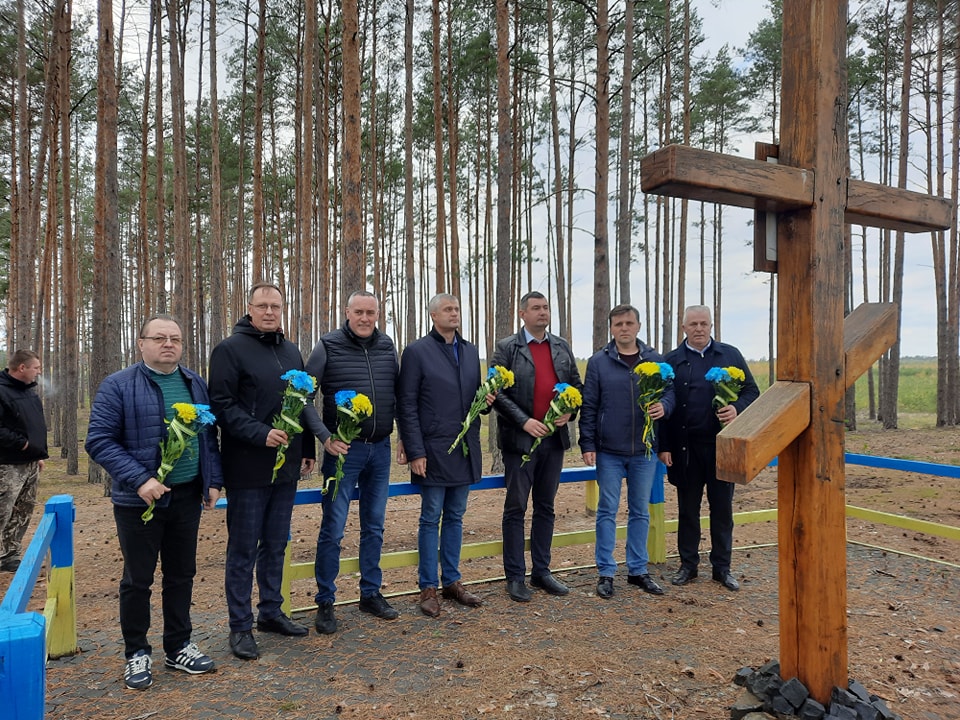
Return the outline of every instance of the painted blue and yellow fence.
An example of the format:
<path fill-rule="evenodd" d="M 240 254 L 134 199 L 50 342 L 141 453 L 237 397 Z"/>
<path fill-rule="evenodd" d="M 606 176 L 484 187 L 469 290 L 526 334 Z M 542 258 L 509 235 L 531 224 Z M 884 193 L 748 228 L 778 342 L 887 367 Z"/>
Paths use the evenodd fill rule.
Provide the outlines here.
<path fill-rule="evenodd" d="M 3 700 L 3 716 L 19 720 L 43 719 L 45 702 L 46 658 L 75 654 L 77 646 L 73 528 L 75 512 L 72 496 L 56 495 L 46 503 L 44 514 L 16 573 L 0 605 L 0 696 Z M 50 559 L 46 602 L 42 613 L 25 612 L 48 551 Z"/>
<path fill-rule="evenodd" d="M 651 562 L 661 563 L 666 560 L 664 505 L 664 485 L 665 467 L 658 462 L 651 493 L 650 506 L 650 531 L 648 537 L 648 552 Z M 291 581 L 314 578 L 314 562 L 292 563 L 288 544 L 283 580 L 282 592 L 284 599 L 283 612 L 288 613 L 315 607 L 291 608 Z M 461 560 L 502 554 L 502 540 L 493 540 L 463 545 L 461 552 Z M 419 557 L 416 549 L 386 553 L 381 556 L 381 569 L 389 569 L 416 566 Z M 552 544 L 555 548 L 594 542 L 595 530 L 587 530 L 554 534 Z M 596 480 L 596 467 L 578 467 L 564 469 L 561 473 L 560 483 L 588 483 Z M 478 484 L 471 486 L 471 492 L 504 488 L 504 475 L 485 475 Z M 322 495 L 319 488 L 299 489 L 295 504 L 321 503 Z M 389 496 L 419 495 L 419 485 L 407 483 L 390 483 Z M 340 573 L 359 572 L 359 558 L 342 558 L 340 565 Z M 617 539 L 626 538 L 626 526 L 617 528 Z M 357 499 L 358 493 L 354 492 L 353 500 Z M 525 546 L 529 550 L 529 539 Z"/>
<path fill-rule="evenodd" d="M 73 654 L 77 648 L 73 537 L 74 507 L 72 497 L 58 494 L 46 502 L 44 515 L 0 606 L 0 697 L 6 699 L 3 716 L 18 720 L 33 720 L 44 718 L 46 659 Z M 677 521 L 664 519 L 664 467 L 659 464 L 649 502 L 651 519 L 648 547 L 651 563 L 666 562 L 666 533 L 676 531 Z M 960 528 L 847 505 L 847 516 L 960 541 Z M 846 464 L 858 465 L 960 479 L 960 467 L 919 461 L 902 460 L 847 453 Z M 43 613 L 25 612 L 48 550 L 50 558 L 47 598 Z M 291 563 L 288 549 L 284 580 L 285 612 L 290 612 L 290 582 L 313 577 L 313 563 Z M 463 559 L 500 555 L 503 541 L 488 541 L 464 545 L 461 555 Z M 418 562 L 416 549 L 383 554 L 380 565 L 385 569 L 413 566 Z M 591 530 L 554 534 L 553 546 L 558 547 L 592 543 L 596 534 Z M 560 482 L 592 484 L 596 478 L 595 467 L 564 469 Z M 738 525 L 777 520 L 777 509 L 735 513 L 735 520 Z M 299 505 L 321 502 L 321 490 L 312 488 L 298 490 L 295 503 Z M 504 488 L 503 475 L 489 475 L 471 490 Z M 418 487 L 409 483 L 397 483 L 390 486 L 390 496 L 418 494 Z M 343 558 L 340 572 L 359 571 L 359 558 Z M 626 527 L 617 527 L 617 539 L 625 538 Z M 709 517 L 702 517 L 701 527 L 709 528 Z M 226 507 L 223 499 L 217 507 Z"/>

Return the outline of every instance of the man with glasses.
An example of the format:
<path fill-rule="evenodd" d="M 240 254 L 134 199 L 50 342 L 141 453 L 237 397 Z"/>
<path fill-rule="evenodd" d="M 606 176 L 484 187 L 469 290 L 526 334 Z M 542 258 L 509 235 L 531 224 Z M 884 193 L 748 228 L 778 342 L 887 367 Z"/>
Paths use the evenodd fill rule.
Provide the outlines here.
<path fill-rule="evenodd" d="M 232 335 L 214 347 L 210 360 L 210 385 L 212 405 L 220 431 L 225 486 L 228 493 L 227 521 L 228 537 L 225 566 L 225 584 L 230 630 L 229 644 L 235 657 L 247 660 L 259 658 L 259 648 L 252 632 L 253 616 L 251 605 L 253 575 L 255 566 L 259 591 L 257 629 L 286 636 L 304 636 L 309 631 L 282 613 L 281 579 L 298 479 L 314 470 L 315 446 L 309 433 L 292 436 L 271 426 L 280 409 L 287 382 L 280 377 L 289 370 L 303 370 L 302 356 L 296 345 L 285 339 L 282 327 L 283 297 L 278 287 L 269 283 L 256 283 L 248 295 L 247 314 L 236 323 Z M 286 446 L 286 461 L 272 479 L 279 446 Z M 316 411 L 309 405 L 304 414 Z"/>
<path fill-rule="evenodd" d="M 20 564 L 21 542 L 26 532 L 35 504 L 40 472 L 47 457 L 47 431 L 41 401 L 35 389 L 41 373 L 41 362 L 38 354 L 31 350 L 17 350 L 10 356 L 8 367 L 0 372 L 0 571 L 15 572 Z"/>
<path fill-rule="evenodd" d="M 111 477 L 111 497 L 124 566 L 119 590 L 121 631 L 124 639 L 126 662 L 124 677 L 126 688 L 144 690 L 152 684 L 152 650 L 147 638 L 150 622 L 151 588 L 158 559 L 162 566 L 163 645 L 165 666 L 194 675 L 214 670 L 214 662 L 191 641 L 192 627 L 190 613 L 202 505 L 213 509 L 223 483 L 215 433 L 207 431 L 188 437 L 188 446 L 161 483 L 156 476 L 161 462 L 161 442 L 167 438 L 167 423 L 175 417 L 174 403 L 209 404 L 208 388 L 200 376 L 179 364 L 183 350 L 183 335 L 177 320 L 167 315 L 156 315 L 143 324 L 137 343 L 141 361 L 102 380 L 92 406 L 85 447 L 92 460 L 102 465 Z M 144 521 L 142 514 L 155 502 L 152 520 Z"/>
<path fill-rule="evenodd" d="M 356 291 L 348 298 L 345 321 L 340 328 L 323 336 L 307 361 L 307 371 L 317 379 L 323 398 L 322 423 L 315 432 L 325 448 L 322 470 L 324 478 L 333 477 L 338 454 L 344 455 L 343 477 L 335 496 L 331 490 L 324 495 L 322 520 L 318 537 L 315 570 L 318 591 L 315 598 L 318 605 L 314 628 L 321 634 L 333 634 L 338 629 L 333 607 L 342 541 L 352 496 L 355 489 L 359 490 L 360 543 L 359 547 L 360 583 L 359 610 L 385 620 L 394 620 L 400 615 L 381 594 L 382 574 L 380 562 L 391 465 L 390 437 L 395 417 L 395 392 L 399 368 L 394 342 L 376 328 L 380 311 L 378 298 L 368 291 Z M 350 390 L 367 395 L 373 406 L 373 415 L 361 423 L 359 437 L 348 445 L 334 435 L 338 425 L 338 413 L 335 398 L 336 392 Z"/>

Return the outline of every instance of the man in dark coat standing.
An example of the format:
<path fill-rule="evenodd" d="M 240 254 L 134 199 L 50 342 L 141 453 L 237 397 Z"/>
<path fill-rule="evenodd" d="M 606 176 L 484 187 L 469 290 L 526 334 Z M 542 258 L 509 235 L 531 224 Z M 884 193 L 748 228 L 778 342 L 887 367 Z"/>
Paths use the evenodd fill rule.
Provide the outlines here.
<path fill-rule="evenodd" d="M 253 575 L 255 565 L 259 594 L 257 630 L 289 636 L 304 636 L 309 631 L 282 613 L 281 581 L 298 479 L 314 470 L 315 444 L 309 431 L 292 436 L 272 426 L 274 417 L 279 413 L 287 383 L 281 376 L 290 370 L 303 370 L 303 359 L 297 346 L 283 337 L 282 325 L 283 296 L 276 285 L 257 282 L 248 294 L 248 313 L 236 323 L 232 335 L 214 347 L 210 360 L 210 400 L 219 425 L 224 479 L 228 495 L 227 518 L 228 538 L 225 567 L 225 585 L 230 627 L 230 647 L 236 658 L 255 659 L 260 655 L 252 630 L 253 620 L 251 605 Z M 285 463 L 272 479 L 279 446 L 287 446 Z M 312 404 L 303 409 L 303 424 L 311 424 Z"/>
<path fill-rule="evenodd" d="M 441 615 L 437 589 L 442 578 L 442 597 L 472 607 L 481 605 L 480 598 L 466 590 L 461 581 L 459 564 L 462 541 L 462 519 L 467 506 L 470 485 L 481 479 L 481 453 L 478 422 L 474 422 L 459 447 L 448 453 L 481 383 L 479 356 L 476 346 L 460 337 L 460 307 L 458 298 L 442 292 L 431 299 L 428 306 L 433 325 L 431 333 L 406 347 L 402 355 L 398 385 L 397 417 L 401 441 L 398 451 L 398 462 L 409 463 L 412 483 L 419 485 L 421 498 L 418 538 L 420 606 L 423 613 L 434 618 Z M 438 579 L 438 562 L 442 575 Z"/>
<path fill-rule="evenodd" d="M 38 354 L 31 350 L 17 350 L 9 358 L 8 368 L 0 372 L 0 571 L 13 572 L 19 568 L 21 542 L 26 532 L 35 504 L 40 472 L 47 457 L 47 433 L 41 401 L 36 391 L 37 381 L 41 374 L 41 362 Z"/>
<path fill-rule="evenodd" d="M 678 489 L 678 547 L 681 565 L 670 581 L 675 585 L 685 585 L 698 576 L 700 530 L 700 509 L 705 488 L 709 505 L 710 521 L 712 578 L 733 592 L 739 589 L 739 583 L 730 571 L 732 550 L 734 485 L 716 478 L 716 434 L 759 396 L 759 390 L 745 360 L 737 348 L 714 340 L 711 336 L 712 323 L 710 308 L 696 304 L 685 309 L 682 325 L 686 337 L 679 347 L 667 354 L 664 360 L 674 368 L 675 410 L 667 421 L 661 438 L 659 458 L 668 467 L 668 481 Z M 719 409 L 713 407 L 714 387 L 704 376 L 712 367 L 732 367 L 743 370 L 745 379 L 737 400 Z"/>
<path fill-rule="evenodd" d="M 565 340 L 546 331 L 550 321 L 549 303 L 541 292 L 533 291 L 521 297 L 519 315 L 523 325 L 520 331 L 499 341 L 490 365 L 503 367 L 514 372 L 514 385 L 498 393 L 494 406 L 499 415 L 498 440 L 503 453 L 506 489 L 502 522 L 504 568 L 509 596 L 516 602 L 529 602 L 532 595 L 525 581 L 524 536 L 525 518 L 528 502 L 532 495 L 533 507 L 530 535 L 531 585 L 553 595 L 567 595 L 569 588 L 552 576 L 549 568 L 555 516 L 554 507 L 565 451 L 571 446 L 567 424 L 573 413 L 564 414 L 556 422 L 556 430 L 552 435 L 543 421 L 558 383 L 566 383 L 581 391 L 582 384 L 574 355 Z M 523 464 L 523 455 L 529 453 L 536 437 L 544 439 L 529 461 Z"/>

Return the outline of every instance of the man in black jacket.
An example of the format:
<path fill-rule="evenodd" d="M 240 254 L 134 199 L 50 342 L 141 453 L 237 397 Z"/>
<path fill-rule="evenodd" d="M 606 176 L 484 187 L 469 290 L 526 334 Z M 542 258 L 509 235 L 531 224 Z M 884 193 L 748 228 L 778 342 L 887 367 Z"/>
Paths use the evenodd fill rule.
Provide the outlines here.
<path fill-rule="evenodd" d="M 381 595 L 382 575 L 380 561 L 392 459 L 390 441 L 395 415 L 397 377 L 399 369 L 396 350 L 392 340 L 377 329 L 380 301 L 369 291 L 356 291 L 348 298 L 345 322 L 341 328 L 322 336 L 308 359 L 307 371 L 317 379 L 322 398 L 322 422 L 316 432 L 325 450 L 322 468 L 323 478 L 331 478 L 334 474 L 338 455 L 344 455 L 343 477 L 335 496 L 331 489 L 323 498 L 323 513 L 317 544 L 315 571 L 318 591 L 315 597 L 318 607 L 315 626 L 318 633 L 331 634 L 338 628 L 333 608 L 342 542 L 351 499 L 355 490 L 359 491 L 360 549 L 360 610 L 386 620 L 396 619 L 400 614 Z M 335 396 L 339 391 L 353 391 L 367 396 L 373 405 L 373 415 L 362 422 L 359 437 L 348 445 L 335 435 L 339 422 Z"/>
<path fill-rule="evenodd" d="M 31 350 L 16 350 L 9 359 L 9 367 L 0 372 L 0 571 L 13 572 L 19 567 L 21 545 L 35 505 L 40 472 L 47 457 L 47 431 L 40 399 L 35 390 L 41 371 L 39 355 Z"/>
<path fill-rule="evenodd" d="M 215 347 L 210 358 L 210 403 L 219 425 L 224 483 L 228 495 L 227 518 L 228 538 L 225 567 L 225 585 L 229 614 L 231 651 L 240 659 L 256 659 L 260 654 L 252 633 L 253 619 L 251 604 L 253 573 L 256 566 L 259 595 L 257 629 L 289 636 L 304 636 L 309 631 L 282 613 L 281 579 L 298 479 L 314 470 L 315 445 L 309 432 L 291 436 L 271 425 L 279 412 L 287 382 L 280 377 L 289 370 L 303 370 L 303 359 L 297 346 L 285 339 L 281 328 L 283 298 L 278 286 L 257 282 L 249 292 L 248 314 L 235 324 L 233 334 Z M 272 480 L 279 446 L 287 446 L 285 462 Z M 309 404 L 303 414 L 316 411 Z"/>
<path fill-rule="evenodd" d="M 581 390 L 582 384 L 575 358 L 568 344 L 561 338 L 545 331 L 550 321 L 549 303 L 541 292 L 532 291 L 521 297 L 519 315 L 524 325 L 520 332 L 499 340 L 491 362 L 492 366 L 502 366 L 514 373 L 515 384 L 499 393 L 493 405 L 499 414 L 498 441 L 503 453 L 506 490 L 502 523 L 504 568 L 508 594 L 516 602 L 527 602 L 533 597 L 525 582 L 524 520 L 528 502 L 532 494 L 533 510 L 530 533 L 531 561 L 531 585 L 554 595 L 566 595 L 570 590 L 550 573 L 551 548 L 555 516 L 554 505 L 565 451 L 571 446 L 567 424 L 573 414 L 565 414 L 556 421 L 557 430 L 551 435 L 543 420 L 558 383 L 565 383 Z M 530 451 L 535 438 L 542 438 L 542 442 L 526 464 L 521 458 Z"/>
<path fill-rule="evenodd" d="M 704 489 L 707 494 L 710 516 L 712 578 L 733 592 L 739 589 L 739 583 L 730 571 L 733 530 L 733 503 L 734 485 L 716 478 L 716 434 L 759 396 L 759 390 L 741 353 L 735 347 L 713 340 L 711 334 L 712 323 L 710 309 L 701 305 L 686 307 L 681 325 L 686 337 L 683 343 L 664 358 L 674 369 L 675 410 L 666 423 L 660 446 L 659 458 L 668 467 L 668 481 L 678 489 L 678 548 L 682 564 L 671 580 L 674 585 L 685 585 L 698 576 L 700 532 L 700 510 Z M 732 367 L 742 370 L 745 378 L 737 400 L 718 409 L 713 407 L 714 387 L 704 376 L 712 367 Z"/>
<path fill-rule="evenodd" d="M 459 566 L 462 538 L 462 518 L 467 506 L 470 485 L 481 480 L 480 422 L 474 421 L 459 447 L 447 452 L 458 433 L 481 383 L 479 354 L 476 346 L 460 337 L 460 307 L 458 298 L 442 292 L 431 299 L 428 306 L 433 325 L 431 332 L 405 348 L 400 366 L 397 419 L 402 442 L 398 450 L 398 461 L 409 464 L 412 482 L 420 487 L 421 505 L 418 533 L 418 579 L 421 611 L 432 618 L 441 615 L 437 590 L 442 579 L 441 596 L 471 607 L 479 606 L 482 600 L 462 586 Z M 438 576 L 438 563 L 442 574 Z"/>

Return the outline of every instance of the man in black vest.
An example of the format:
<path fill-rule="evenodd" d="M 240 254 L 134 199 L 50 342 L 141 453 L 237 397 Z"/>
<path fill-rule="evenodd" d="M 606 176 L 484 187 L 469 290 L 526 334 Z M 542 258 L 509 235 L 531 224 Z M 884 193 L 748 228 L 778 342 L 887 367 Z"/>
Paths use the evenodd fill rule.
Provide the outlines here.
<path fill-rule="evenodd" d="M 395 415 L 395 393 L 399 366 L 394 342 L 376 328 L 380 310 L 377 297 L 368 291 L 356 291 L 348 298 L 345 321 L 341 328 L 324 335 L 313 350 L 306 366 L 307 372 L 316 377 L 322 398 L 322 422 L 316 432 L 325 450 L 322 468 L 323 478 L 333 477 L 338 455 L 344 455 L 343 477 L 335 496 L 331 488 L 323 498 L 323 514 L 317 544 L 315 573 L 318 589 L 316 600 L 318 607 L 315 626 L 318 633 L 331 634 L 338 628 L 333 608 L 342 542 L 351 499 L 355 490 L 359 491 L 360 545 L 360 610 L 386 620 L 396 619 L 400 614 L 381 595 L 382 575 L 380 561 L 392 458 L 390 441 Z M 348 445 L 334 435 L 339 421 L 335 398 L 339 391 L 353 391 L 367 396 L 373 405 L 373 415 L 362 422 L 359 437 Z"/>

